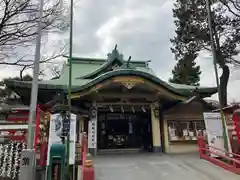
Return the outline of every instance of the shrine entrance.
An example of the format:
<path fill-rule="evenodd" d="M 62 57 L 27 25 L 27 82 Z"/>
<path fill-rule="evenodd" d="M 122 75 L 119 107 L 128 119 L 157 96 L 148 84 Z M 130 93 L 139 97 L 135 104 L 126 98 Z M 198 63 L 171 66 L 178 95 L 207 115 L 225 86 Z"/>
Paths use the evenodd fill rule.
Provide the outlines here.
<path fill-rule="evenodd" d="M 98 149 L 136 149 L 148 151 L 152 149 L 152 136 L 151 121 L 151 117 L 150 113 L 146 112 L 133 113 L 111 112 L 105 113 L 100 113 L 98 119 Z"/>

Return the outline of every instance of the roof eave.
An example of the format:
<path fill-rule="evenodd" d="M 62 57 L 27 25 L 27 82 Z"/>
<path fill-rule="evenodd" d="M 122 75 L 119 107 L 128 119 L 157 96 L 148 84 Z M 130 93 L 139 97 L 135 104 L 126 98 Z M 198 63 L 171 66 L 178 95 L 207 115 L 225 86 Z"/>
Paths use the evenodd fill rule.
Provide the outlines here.
<path fill-rule="evenodd" d="M 29 88 L 29 90 L 32 86 L 32 83 L 29 81 L 23 81 L 9 80 L 5 80 L 4 82 L 7 87 L 11 89 L 11 88 L 15 87 L 14 88 L 18 87 L 19 88 Z M 68 88 L 66 87 L 68 86 L 62 85 L 45 84 L 40 83 L 38 84 L 39 88 L 44 89 L 60 90 L 64 90 Z"/>
<path fill-rule="evenodd" d="M 201 94 L 203 98 L 210 97 L 218 92 L 217 88 L 216 87 L 213 87 L 209 88 L 199 88 L 197 91 L 197 93 Z"/>
<path fill-rule="evenodd" d="M 194 93 L 191 90 L 187 89 L 177 89 L 169 85 L 155 76 L 151 75 L 151 74 L 135 70 L 131 70 L 127 69 L 129 70 L 124 70 L 114 71 L 106 73 L 91 81 L 83 85 L 79 86 L 72 86 L 72 92 L 80 92 L 93 86 L 109 78 L 114 77 L 120 75 L 120 76 L 125 75 L 138 75 L 150 80 L 157 84 L 161 85 L 165 88 L 174 93 L 184 97 L 184 96 L 187 97 L 192 96 L 195 92 L 199 93 L 202 98 L 209 97 L 216 93 L 217 92 L 217 88 L 213 87 L 214 88 L 197 88 Z M 9 80 L 5 80 L 4 82 L 9 89 L 16 88 L 31 88 L 32 84 L 31 82 L 21 81 Z M 66 92 L 69 86 L 65 85 L 59 84 L 52 85 L 54 84 L 47 84 L 39 83 L 39 88 L 41 89 L 58 90 Z"/>

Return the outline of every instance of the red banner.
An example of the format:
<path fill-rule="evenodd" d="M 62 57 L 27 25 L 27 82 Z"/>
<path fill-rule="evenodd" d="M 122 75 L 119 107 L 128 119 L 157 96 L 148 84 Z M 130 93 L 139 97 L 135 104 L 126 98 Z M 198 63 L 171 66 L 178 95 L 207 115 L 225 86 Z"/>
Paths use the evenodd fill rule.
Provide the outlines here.
<path fill-rule="evenodd" d="M 0 137 L 3 137 L 10 140 L 15 141 L 24 141 L 26 140 L 26 136 L 27 130 L 1 130 L 0 133 Z"/>
<path fill-rule="evenodd" d="M 29 109 L 27 108 L 22 108 L 24 109 L 18 108 L 14 108 L 16 109 L 12 109 L 8 115 L 8 117 L 7 119 L 9 122 L 21 124 L 26 124 L 27 120 L 28 122 L 29 114 Z M 40 108 L 38 104 L 36 111 L 36 117 L 35 124 L 36 122 L 35 127 L 36 127 L 35 130 L 34 144 L 34 148 L 35 150 L 38 142 L 39 127 L 40 121 Z M 11 125 L 9 125 L 9 129 L 11 129 Z"/>
<path fill-rule="evenodd" d="M 29 111 L 23 110 L 14 110 L 16 111 L 11 111 L 8 115 L 8 116 L 7 120 L 10 121 L 15 121 L 13 122 L 20 121 L 28 121 L 29 113 Z"/>
<path fill-rule="evenodd" d="M 233 115 L 233 119 L 235 127 L 236 134 L 238 139 L 238 143 L 240 144 L 240 110 L 236 110 L 238 111 L 235 111 Z"/>

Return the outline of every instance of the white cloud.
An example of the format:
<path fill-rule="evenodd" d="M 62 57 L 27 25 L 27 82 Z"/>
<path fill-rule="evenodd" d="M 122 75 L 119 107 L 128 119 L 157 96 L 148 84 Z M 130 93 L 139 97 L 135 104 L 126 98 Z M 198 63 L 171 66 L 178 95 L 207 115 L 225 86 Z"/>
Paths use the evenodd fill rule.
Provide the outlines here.
<path fill-rule="evenodd" d="M 1 66 L 0 75 L 0 80 L 4 78 L 10 77 L 14 77 L 19 76 L 19 72 L 17 68 L 14 68 L 5 66 Z"/>
<path fill-rule="evenodd" d="M 102 0 L 77 0 L 74 9 L 74 22 L 73 51 L 74 55 L 94 57 L 106 57 L 107 53 L 112 50 L 115 44 L 118 44 L 119 51 L 123 52 L 126 58 L 131 55 L 133 60 L 152 60 L 151 65 L 160 79 L 167 80 L 171 75 L 171 71 L 175 63 L 173 55 L 170 50 L 171 45 L 170 40 L 175 34 L 175 28 L 172 15 L 172 8 L 174 0 Z M 201 85 L 208 86 L 215 86 L 215 76 L 211 57 L 209 53 L 201 52 L 197 62 L 202 68 Z M 240 86 L 236 85 L 240 82 L 240 71 L 235 69 L 232 73 L 231 76 L 228 90 L 229 100 L 240 100 L 238 93 Z M 60 35 L 61 40 L 68 42 L 69 33 L 65 33 L 64 35 Z M 7 76 L 9 75 L 5 73 L 0 73 L 0 77 Z M 49 37 L 49 41 L 58 39 L 55 37 Z"/>

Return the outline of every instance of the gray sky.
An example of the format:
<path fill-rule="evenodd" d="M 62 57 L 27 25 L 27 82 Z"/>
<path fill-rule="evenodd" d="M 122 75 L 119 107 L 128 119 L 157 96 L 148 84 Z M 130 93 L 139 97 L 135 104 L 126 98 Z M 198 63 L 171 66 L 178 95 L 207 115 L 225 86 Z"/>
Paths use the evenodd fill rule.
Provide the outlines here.
<path fill-rule="evenodd" d="M 122 52 L 126 58 L 131 55 L 133 60 L 152 60 L 151 66 L 160 79 L 167 80 L 171 75 L 171 71 L 175 63 L 176 63 L 170 50 L 171 45 L 169 39 L 175 35 L 174 33 L 175 27 L 173 21 L 172 12 L 173 0 L 90 0 L 75 0 L 74 15 L 74 44 L 73 51 L 75 56 L 92 57 L 106 57 L 107 53 L 113 49 L 115 44 L 118 44 L 118 49 Z M 206 86 L 214 86 L 215 82 L 212 60 L 208 53 L 202 52 L 197 61 L 201 66 L 202 72 L 201 81 L 201 85 Z M 240 71 L 233 69 L 231 76 L 228 91 L 229 100 L 240 100 L 239 92 L 240 86 L 236 85 L 240 83 Z M 17 71 L 11 68 L 6 68 L 0 71 L 0 78 L 10 76 L 18 75 Z M 47 38 L 49 41 L 59 39 L 57 38 L 63 39 L 63 36 L 55 36 Z"/>

